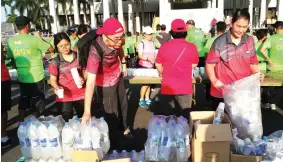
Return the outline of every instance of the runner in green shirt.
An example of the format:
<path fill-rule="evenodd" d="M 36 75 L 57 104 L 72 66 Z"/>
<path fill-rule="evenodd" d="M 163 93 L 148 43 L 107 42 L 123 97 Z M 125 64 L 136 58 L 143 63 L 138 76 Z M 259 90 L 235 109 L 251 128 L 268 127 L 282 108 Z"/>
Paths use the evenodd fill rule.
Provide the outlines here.
<path fill-rule="evenodd" d="M 187 35 L 186 39 L 187 41 L 195 44 L 198 50 L 199 56 L 199 62 L 198 67 L 204 67 L 205 65 L 205 58 L 204 60 L 205 53 L 203 49 L 204 49 L 205 41 L 205 36 L 203 32 L 199 29 L 195 27 L 195 22 L 192 20 L 190 20 L 186 22 L 187 28 Z"/>
<path fill-rule="evenodd" d="M 42 53 L 48 51 L 53 53 L 53 49 L 50 44 L 45 41 L 41 38 L 29 34 L 30 30 L 30 19 L 24 16 L 20 16 L 16 18 L 15 23 L 19 32 L 19 34 L 10 38 L 7 44 L 8 44 L 7 53 L 8 57 L 12 59 L 16 66 L 20 88 L 21 97 L 19 105 L 19 111 L 20 121 L 23 121 L 25 116 L 24 114 L 26 109 L 32 107 L 33 109 L 36 108 L 34 115 L 38 117 L 44 111 L 45 107 L 45 102 L 44 104 L 45 96 L 45 85 L 43 64 L 43 60 Z"/>
<path fill-rule="evenodd" d="M 219 21 L 219 23 L 218 21 L 216 25 L 217 31 L 217 35 L 213 37 L 208 39 L 205 45 L 204 49 L 204 53 L 207 54 L 209 51 L 213 43 L 216 38 L 224 33 L 226 29 L 226 23 L 221 21 Z"/>
<path fill-rule="evenodd" d="M 136 41 L 136 37 L 133 37 L 130 31 L 126 34 L 125 43 L 123 47 L 123 49 L 127 62 L 127 67 L 132 68 L 134 68 L 136 65 L 136 61 L 135 56 L 136 52 L 135 47 Z"/>

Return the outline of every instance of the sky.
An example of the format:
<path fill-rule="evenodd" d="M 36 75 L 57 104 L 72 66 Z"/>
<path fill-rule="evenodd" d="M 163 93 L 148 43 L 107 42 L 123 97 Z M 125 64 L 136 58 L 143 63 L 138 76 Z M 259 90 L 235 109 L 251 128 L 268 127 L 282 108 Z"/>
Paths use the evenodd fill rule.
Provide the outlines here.
<path fill-rule="evenodd" d="M 1 22 L 6 22 L 6 19 L 5 14 L 4 7 L 1 7 Z M 11 11 L 11 8 L 8 6 L 6 6 L 6 8 L 9 15 Z"/>

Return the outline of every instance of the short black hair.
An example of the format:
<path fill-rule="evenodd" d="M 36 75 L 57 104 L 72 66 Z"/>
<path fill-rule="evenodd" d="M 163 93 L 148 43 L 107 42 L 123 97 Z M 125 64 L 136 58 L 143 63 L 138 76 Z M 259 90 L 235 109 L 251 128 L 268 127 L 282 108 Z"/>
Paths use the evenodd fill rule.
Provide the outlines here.
<path fill-rule="evenodd" d="M 159 24 L 156 25 L 156 30 L 161 30 L 161 25 Z"/>
<path fill-rule="evenodd" d="M 59 53 L 57 52 L 59 52 L 57 46 L 60 42 L 60 41 L 65 39 L 66 40 L 70 43 L 71 42 L 69 37 L 65 32 L 61 32 L 54 35 L 54 40 L 55 52 Z"/>
<path fill-rule="evenodd" d="M 256 31 L 256 36 L 258 40 L 260 40 L 264 38 L 266 35 L 267 37 L 267 31 L 264 29 L 260 29 Z"/>
<path fill-rule="evenodd" d="M 78 29 L 77 34 L 80 35 L 87 33 L 88 33 L 88 26 L 84 24 L 80 24 L 78 27 Z"/>
<path fill-rule="evenodd" d="M 164 31 L 166 30 L 166 25 L 162 24 L 161 26 L 161 30 Z"/>
<path fill-rule="evenodd" d="M 129 38 L 130 36 L 131 38 L 132 34 L 131 32 L 127 32 L 127 34 L 126 34 Z"/>
<path fill-rule="evenodd" d="M 275 28 L 278 29 L 283 29 L 283 21 L 277 21 L 274 25 Z"/>
<path fill-rule="evenodd" d="M 225 31 L 227 27 L 226 23 L 222 21 L 220 21 L 216 23 L 217 32 L 225 32 Z"/>
<path fill-rule="evenodd" d="M 170 33 L 174 39 L 179 38 L 186 38 L 187 34 L 187 32 L 175 32 L 171 30 Z"/>
<path fill-rule="evenodd" d="M 250 23 L 250 15 L 248 11 L 244 9 L 239 9 L 241 10 L 238 10 L 233 14 L 232 19 L 232 24 L 233 24 L 238 20 L 242 18 L 249 21 Z"/>

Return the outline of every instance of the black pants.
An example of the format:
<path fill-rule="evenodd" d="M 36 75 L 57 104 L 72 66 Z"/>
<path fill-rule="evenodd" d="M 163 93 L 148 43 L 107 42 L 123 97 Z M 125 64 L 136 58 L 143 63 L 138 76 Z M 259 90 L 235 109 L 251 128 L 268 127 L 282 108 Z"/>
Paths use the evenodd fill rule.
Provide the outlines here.
<path fill-rule="evenodd" d="M 282 95 L 283 89 L 282 87 L 281 87 L 263 87 L 262 98 L 262 103 L 276 104 L 279 99 L 280 101 L 279 96 Z"/>
<path fill-rule="evenodd" d="M 134 54 L 131 54 L 131 56 L 130 54 L 128 58 L 126 58 L 127 63 L 127 67 L 130 68 L 136 68 L 137 67 L 136 64 L 137 66 L 136 62 L 136 58 Z"/>
<path fill-rule="evenodd" d="M 11 81 L 9 80 L 7 81 L 1 81 L 1 112 L 6 112 L 10 110 L 11 110 Z"/>
<path fill-rule="evenodd" d="M 155 106 L 154 115 L 163 115 L 167 116 L 172 115 L 181 116 L 181 115 L 187 119 L 189 119 L 192 103 L 192 95 L 164 95 L 160 94 L 159 99 L 159 101 L 153 106 Z"/>
<path fill-rule="evenodd" d="M 36 110 L 40 112 L 41 114 L 45 109 L 45 81 L 44 79 L 40 81 L 35 83 L 21 83 L 20 81 L 20 90 L 21 94 L 19 106 L 19 110 L 25 110 L 31 107 L 31 108 Z"/>
<path fill-rule="evenodd" d="M 74 116 L 73 108 L 75 108 L 76 112 L 76 113 L 80 119 L 82 117 L 84 110 L 84 100 L 80 100 L 78 101 L 62 102 L 57 102 L 57 110 L 58 114 L 61 114 L 64 120 L 67 122 Z"/>
<path fill-rule="evenodd" d="M 111 116 L 116 115 L 116 116 L 119 120 L 119 116 L 121 116 L 123 121 L 123 125 L 125 129 L 130 125 L 128 122 L 128 102 L 127 98 L 126 91 L 123 78 L 121 78 L 119 82 L 115 85 L 110 87 L 101 87 L 97 86 L 97 95 L 99 104 L 101 107 L 105 112 L 107 116 Z"/>
<path fill-rule="evenodd" d="M 205 67 L 205 57 L 199 57 L 199 60 L 198 67 Z"/>
<path fill-rule="evenodd" d="M 218 98 L 211 96 L 212 106 L 212 110 L 215 111 L 216 111 L 217 108 L 220 102 L 224 102 L 224 99 L 222 98 Z"/>

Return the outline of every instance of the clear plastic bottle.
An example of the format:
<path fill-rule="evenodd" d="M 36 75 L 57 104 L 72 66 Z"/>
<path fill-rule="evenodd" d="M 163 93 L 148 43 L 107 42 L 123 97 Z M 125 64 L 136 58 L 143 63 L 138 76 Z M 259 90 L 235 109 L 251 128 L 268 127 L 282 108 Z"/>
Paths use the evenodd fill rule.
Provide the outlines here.
<path fill-rule="evenodd" d="M 103 158 L 103 152 L 101 147 L 100 144 L 101 135 L 99 130 L 98 129 L 95 124 L 92 124 L 91 127 L 91 135 L 92 145 L 92 149 L 96 151 L 100 160 L 104 159 Z"/>
<path fill-rule="evenodd" d="M 52 156 L 51 149 L 48 144 L 48 130 L 46 126 L 44 124 L 40 123 L 38 128 L 37 131 L 39 139 L 40 145 L 41 158 L 45 160 L 49 159 Z"/>
<path fill-rule="evenodd" d="M 224 116 L 224 112 L 225 104 L 222 102 L 220 102 L 217 109 L 216 110 L 213 122 L 213 124 L 221 124 Z"/>
<path fill-rule="evenodd" d="M 129 158 L 129 153 L 125 150 L 123 150 L 120 155 L 120 158 Z"/>
<path fill-rule="evenodd" d="M 90 126 L 86 125 L 84 125 L 82 129 L 82 134 L 81 138 L 83 142 L 83 146 L 82 149 L 85 150 L 92 150 L 91 141 L 91 130 Z"/>
<path fill-rule="evenodd" d="M 190 157 L 191 152 L 190 147 L 190 128 L 188 122 L 188 120 L 182 116 L 180 116 L 177 121 L 178 122 L 183 126 L 185 133 L 185 145 L 188 153 L 190 154 L 188 154 Z"/>
<path fill-rule="evenodd" d="M 160 123 L 157 119 L 152 125 L 152 126 L 149 127 L 148 132 L 148 138 L 145 147 L 146 156 L 146 160 L 153 161 L 158 161 L 159 159 L 159 150 L 161 135 Z"/>
<path fill-rule="evenodd" d="M 17 132 L 18 137 L 20 145 L 21 151 L 22 154 L 25 159 L 30 159 L 31 157 L 31 146 L 30 139 L 28 137 L 27 130 L 28 132 L 27 125 L 28 124 L 21 122 L 19 125 Z"/>
<path fill-rule="evenodd" d="M 74 133 L 74 148 L 77 149 L 82 147 L 81 131 L 81 129 L 79 121 L 78 121 L 76 118 L 73 122 L 72 128 Z"/>
<path fill-rule="evenodd" d="M 106 122 L 103 117 L 101 117 L 99 122 L 97 123 L 97 127 L 99 130 L 101 134 L 101 146 L 104 154 L 105 154 L 109 151 L 110 147 L 109 133 L 108 135 L 109 130 L 108 126 Z"/>
<path fill-rule="evenodd" d="M 74 139 L 74 133 L 68 122 L 66 122 L 64 127 L 62 131 L 62 143 L 63 155 L 63 159 L 66 160 L 72 160 L 72 155 Z"/>
<path fill-rule="evenodd" d="M 130 156 L 131 162 L 138 162 L 139 159 L 138 154 L 135 150 L 132 150 L 130 153 L 129 158 Z"/>
<path fill-rule="evenodd" d="M 52 121 L 50 122 L 49 123 L 48 131 L 50 147 L 52 152 L 52 159 L 57 160 L 61 158 L 62 156 L 62 151 L 60 138 L 60 134 L 58 129 L 54 124 Z"/>
<path fill-rule="evenodd" d="M 169 138 L 170 150 L 171 150 L 170 153 L 170 161 L 176 161 L 176 139 L 175 134 L 176 122 L 174 118 L 174 116 L 171 116 L 168 123 L 169 127 L 169 134 L 170 140 Z"/>
<path fill-rule="evenodd" d="M 31 122 L 30 126 L 28 128 L 28 136 L 30 140 L 31 144 L 31 155 L 32 159 L 37 160 L 39 160 L 41 156 L 40 149 L 40 144 L 39 139 L 37 133 L 37 126 L 38 128 L 37 122 Z"/>
<path fill-rule="evenodd" d="M 171 151 L 170 147 L 170 143 L 169 138 L 170 140 L 169 128 L 164 118 L 163 120 L 159 121 L 161 122 L 160 127 L 161 125 L 161 142 L 159 150 L 159 160 L 162 161 L 169 161 L 170 155 L 170 151 Z"/>
<path fill-rule="evenodd" d="M 188 154 L 188 153 L 185 146 L 185 131 L 183 127 L 180 123 L 177 123 L 176 125 L 175 132 L 176 144 L 177 148 L 176 152 L 177 160 L 179 162 L 187 162 L 189 157 Z"/>

